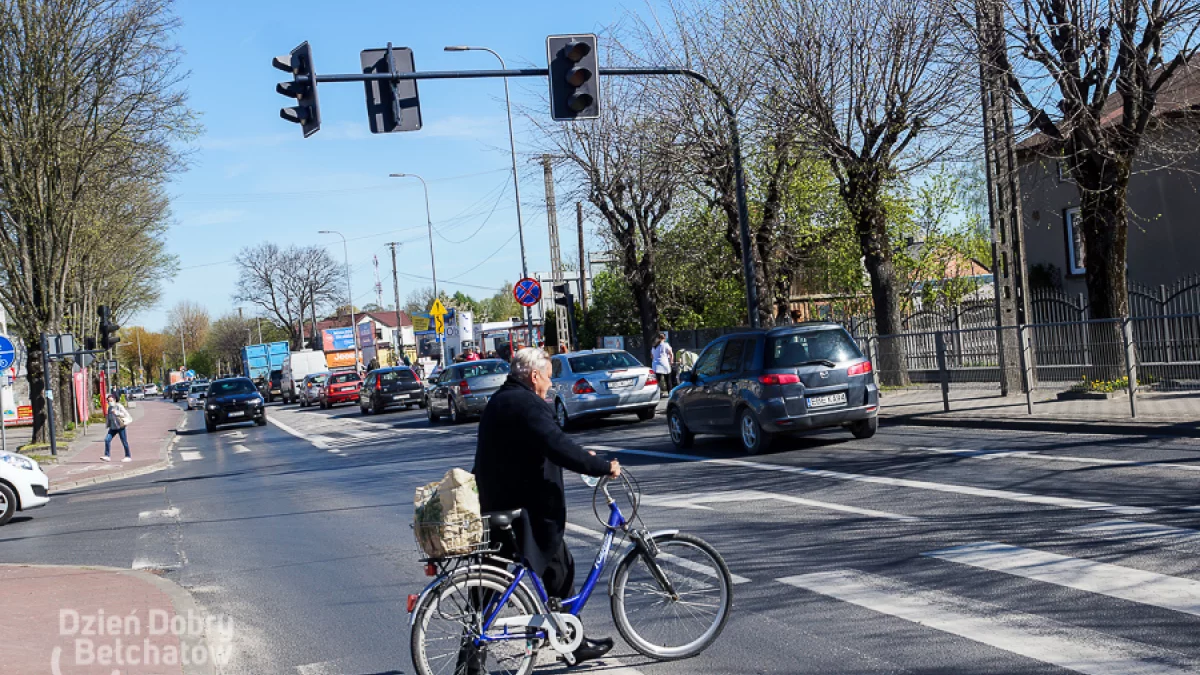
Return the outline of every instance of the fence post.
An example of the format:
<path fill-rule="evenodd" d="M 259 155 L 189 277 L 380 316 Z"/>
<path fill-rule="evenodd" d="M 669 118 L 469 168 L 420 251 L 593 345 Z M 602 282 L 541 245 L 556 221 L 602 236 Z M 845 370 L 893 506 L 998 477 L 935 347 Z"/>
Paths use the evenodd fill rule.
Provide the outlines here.
<path fill-rule="evenodd" d="M 1167 290 L 1165 285 L 1160 284 L 1159 289 L 1159 313 L 1161 317 L 1162 336 L 1166 349 L 1166 360 L 1169 362 L 1175 362 L 1174 347 L 1170 332 L 1170 320 L 1166 317 L 1170 314 L 1167 309 Z"/>
<path fill-rule="evenodd" d="M 1017 335 L 1020 357 L 1020 364 L 1022 375 L 1022 385 L 1026 396 L 1027 414 L 1033 415 L 1032 404 L 1032 390 L 1033 386 L 1031 345 L 1025 324 L 1018 324 L 1017 329 Z"/>
<path fill-rule="evenodd" d="M 872 336 L 867 339 L 868 357 L 872 365 L 872 379 L 878 391 L 879 385 L 879 365 L 877 353 L 877 336 Z"/>
<path fill-rule="evenodd" d="M 1137 366 L 1135 345 L 1132 333 L 1132 323 L 1130 317 L 1124 317 L 1122 321 L 1122 338 L 1124 345 L 1124 351 L 1128 393 L 1131 413 L 1131 417 L 1136 418 L 1137 414 L 1136 404 L 1137 376 Z"/>
<path fill-rule="evenodd" d="M 935 339 L 936 361 L 939 373 L 944 410 L 946 412 L 950 412 L 949 393 L 949 375 L 946 363 L 946 349 L 944 333 L 939 331 L 934 334 Z"/>
<path fill-rule="evenodd" d="M 961 367 L 963 363 L 963 355 L 964 351 L 963 346 L 961 315 L 962 305 L 956 303 L 951 322 L 951 327 L 954 332 L 954 349 L 956 364 Z"/>

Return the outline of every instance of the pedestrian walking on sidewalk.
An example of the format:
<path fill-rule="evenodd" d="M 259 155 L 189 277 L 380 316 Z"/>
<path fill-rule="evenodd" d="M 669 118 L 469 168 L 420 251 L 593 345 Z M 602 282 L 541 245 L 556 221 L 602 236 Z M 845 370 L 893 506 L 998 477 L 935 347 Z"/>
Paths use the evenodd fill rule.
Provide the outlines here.
<path fill-rule="evenodd" d="M 657 336 L 655 345 L 652 351 L 652 360 L 653 370 L 657 374 L 660 385 L 664 392 L 670 392 L 674 387 L 674 376 L 673 372 L 674 356 L 673 350 L 666 339 L 666 335 L 660 332 Z"/>
<path fill-rule="evenodd" d="M 101 460 L 106 462 L 110 461 L 110 450 L 112 438 L 119 435 L 125 454 L 123 462 L 131 461 L 130 447 L 127 438 L 126 428 L 132 421 L 132 417 L 128 410 L 118 402 L 115 396 L 110 394 L 108 398 L 108 412 L 106 418 L 107 433 L 105 440 L 105 452 Z"/>

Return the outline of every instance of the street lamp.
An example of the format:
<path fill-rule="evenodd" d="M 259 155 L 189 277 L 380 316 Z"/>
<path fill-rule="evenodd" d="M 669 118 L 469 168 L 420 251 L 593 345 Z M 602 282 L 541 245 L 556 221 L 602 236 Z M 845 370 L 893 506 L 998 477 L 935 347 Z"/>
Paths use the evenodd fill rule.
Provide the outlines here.
<path fill-rule="evenodd" d="M 528 278 L 525 244 L 523 234 L 523 225 L 516 155 L 508 77 L 503 78 L 507 113 L 514 188 L 521 254 L 522 278 Z M 503 70 L 508 70 L 504 60 L 497 52 L 487 47 L 458 45 L 460 46 L 445 46 L 444 51 L 450 52 L 483 51 L 490 53 L 498 59 Z M 529 346 L 536 346 L 534 341 L 531 310 L 529 306 L 525 306 L 525 315 L 528 331 Z"/>
<path fill-rule="evenodd" d="M 439 298 L 436 274 L 436 269 L 434 251 L 434 242 L 432 230 L 429 196 L 428 188 L 426 182 L 420 175 L 409 173 L 391 173 L 388 177 L 397 178 L 411 177 L 418 179 L 422 184 L 424 189 L 431 260 L 431 266 L 434 296 L 435 300 Z M 440 341 L 441 355 L 441 361 L 443 368 L 447 367 L 444 335 Z"/>
<path fill-rule="evenodd" d="M 317 232 L 320 234 L 335 234 L 342 238 L 344 247 L 344 256 L 347 281 L 348 303 L 348 308 L 351 318 L 351 325 L 355 348 L 356 368 L 356 372 L 361 362 L 361 354 L 353 305 L 353 297 L 351 287 L 350 271 L 346 238 L 339 231 L 324 230 Z"/>

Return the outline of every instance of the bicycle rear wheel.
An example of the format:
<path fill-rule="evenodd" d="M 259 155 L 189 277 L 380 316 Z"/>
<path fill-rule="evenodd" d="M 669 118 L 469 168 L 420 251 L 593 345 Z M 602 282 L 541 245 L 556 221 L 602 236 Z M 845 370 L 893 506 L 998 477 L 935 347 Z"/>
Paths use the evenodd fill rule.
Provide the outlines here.
<path fill-rule="evenodd" d="M 623 638 L 639 653 L 658 660 L 673 660 L 695 656 L 712 644 L 722 631 L 732 606 L 732 578 L 724 560 L 708 543 L 694 536 L 676 533 L 657 536 L 654 540 L 660 553 L 652 559 L 635 547 L 619 563 L 614 576 L 611 605 L 614 621 Z M 675 594 L 668 593 L 658 574 L 668 582 Z"/>
<path fill-rule="evenodd" d="M 468 574 L 451 577 L 422 604 L 414 621 L 410 641 L 412 659 L 418 675 L 472 675 L 485 673 L 499 675 L 530 675 L 536 663 L 539 641 L 513 640 L 495 641 L 474 648 L 472 640 L 480 635 L 483 621 L 482 610 L 492 599 L 501 597 L 510 581 L 495 573 L 473 570 Z M 517 586 L 496 618 L 503 618 L 538 613 L 538 606 L 524 586 Z"/>

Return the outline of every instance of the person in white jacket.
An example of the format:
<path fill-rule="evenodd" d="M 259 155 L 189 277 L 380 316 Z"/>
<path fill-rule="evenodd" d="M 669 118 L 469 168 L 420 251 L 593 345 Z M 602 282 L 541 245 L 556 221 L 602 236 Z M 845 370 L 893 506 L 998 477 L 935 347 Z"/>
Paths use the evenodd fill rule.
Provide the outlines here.
<path fill-rule="evenodd" d="M 673 375 L 674 353 L 664 333 L 658 333 L 655 344 L 652 350 L 652 367 L 657 376 L 664 394 L 668 393 L 674 388 L 675 384 Z"/>
<path fill-rule="evenodd" d="M 126 408 L 119 403 L 114 395 L 109 394 L 108 399 L 108 412 L 106 416 L 107 433 L 105 439 L 105 452 L 101 460 L 106 462 L 110 461 L 110 449 L 112 437 L 119 436 L 125 451 L 125 456 L 122 461 L 127 462 L 131 461 L 130 447 L 128 442 L 126 428 L 133 418 Z"/>

